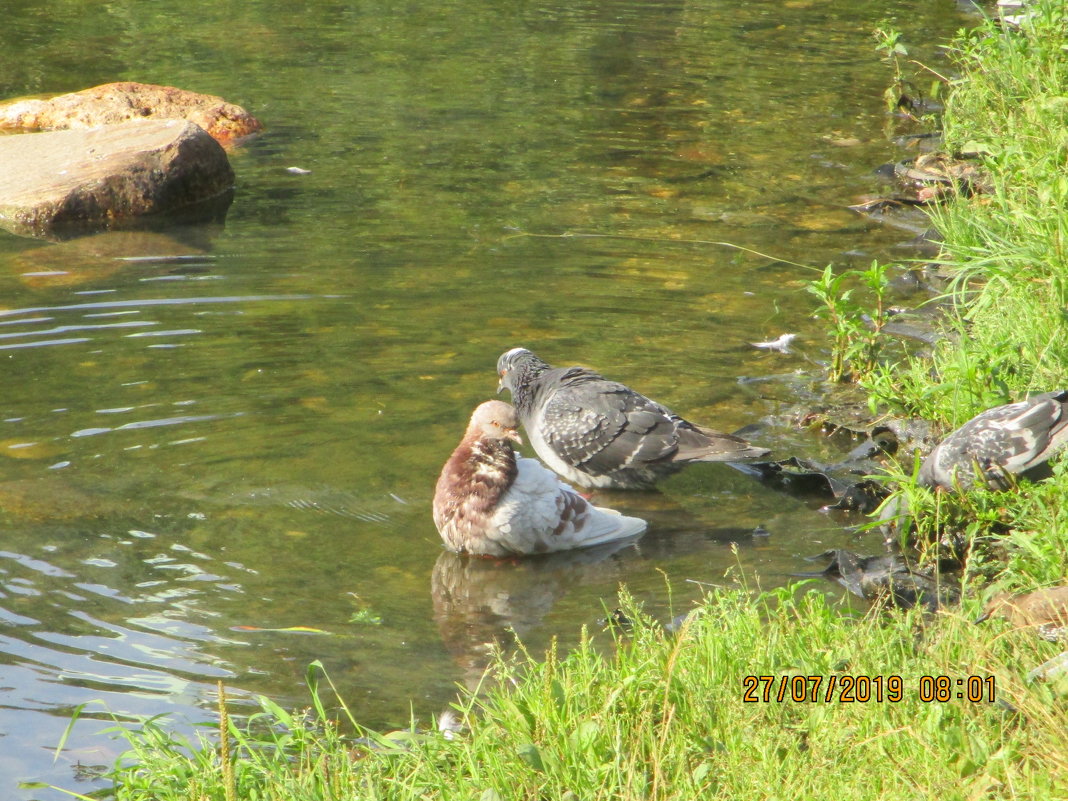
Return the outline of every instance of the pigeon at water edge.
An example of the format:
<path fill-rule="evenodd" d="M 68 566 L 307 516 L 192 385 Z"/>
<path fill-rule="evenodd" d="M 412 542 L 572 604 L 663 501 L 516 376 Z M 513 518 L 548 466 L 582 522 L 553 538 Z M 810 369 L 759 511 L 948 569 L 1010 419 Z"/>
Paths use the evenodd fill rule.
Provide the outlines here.
<path fill-rule="evenodd" d="M 494 400 L 476 407 L 462 440 L 445 465 L 437 482 L 433 504 L 433 519 L 447 547 L 455 552 L 489 556 L 536 554 L 598 545 L 637 536 L 646 530 L 645 520 L 624 516 L 612 510 L 594 506 L 533 458 L 517 458 L 511 443 L 520 441 L 516 411 L 510 404 Z"/>
<path fill-rule="evenodd" d="M 531 444 L 541 459 L 567 480 L 586 488 L 647 489 L 688 463 L 699 461 L 743 461 L 765 457 L 769 450 L 752 446 L 742 438 L 693 424 L 662 405 L 589 369 L 577 367 L 553 368 L 525 348 L 514 348 L 502 354 L 498 361 L 499 390 L 508 389 Z"/>
<path fill-rule="evenodd" d="M 1013 476 L 1022 476 L 1035 480 L 1048 473 L 1047 462 L 1059 448 L 1068 443 L 1068 390 L 1057 390 L 1032 397 L 1026 400 L 993 408 L 981 413 L 953 432 L 931 451 L 919 470 L 918 483 L 932 488 L 950 490 L 959 488 L 965 490 L 984 485 L 991 489 L 1007 489 L 1014 481 Z"/>
<path fill-rule="evenodd" d="M 994 616 L 1004 617 L 1016 628 L 1034 628 L 1041 638 L 1051 642 L 1068 641 L 1068 585 L 1040 589 L 1017 595 L 1006 593 L 999 593 L 988 602 L 981 617 L 974 622 L 980 623 Z"/>

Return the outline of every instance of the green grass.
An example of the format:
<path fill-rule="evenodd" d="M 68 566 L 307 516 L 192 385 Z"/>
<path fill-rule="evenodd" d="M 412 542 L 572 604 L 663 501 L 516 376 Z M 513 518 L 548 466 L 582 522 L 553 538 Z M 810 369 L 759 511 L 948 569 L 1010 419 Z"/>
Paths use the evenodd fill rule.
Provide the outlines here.
<path fill-rule="evenodd" d="M 1038 0 L 1028 7 L 1035 14 L 1021 31 L 1007 30 L 992 20 L 958 36 L 952 46 L 962 76 L 951 83 L 943 120 L 945 151 L 978 156 L 993 191 L 972 196 L 961 194 L 929 211 L 944 244 L 936 261 L 952 278 L 945 294 L 930 301 L 940 305 L 942 336 L 929 354 L 915 355 L 886 338 L 887 266 L 835 273 L 830 266 L 807 289 L 821 301 L 816 312 L 828 322 L 829 379 L 854 381 L 867 390 L 872 411 L 902 418 L 917 417 L 935 421 L 945 434 L 985 409 L 1068 385 L 1068 8 L 1061 0 Z M 1063 583 L 1068 573 L 1068 470 L 1064 455 L 1052 479 L 1037 485 L 1025 483 L 999 494 L 980 489 L 960 494 L 935 494 L 915 484 L 916 455 L 909 449 L 888 466 L 883 481 L 895 493 L 886 506 L 909 510 L 897 528 L 902 545 L 919 549 L 921 557 L 970 552 L 969 571 L 976 587 L 1012 590 Z M 881 32 L 882 50 L 891 54 L 895 88 L 905 82 L 897 33 Z"/>
<path fill-rule="evenodd" d="M 951 335 L 928 362 L 903 371 L 895 403 L 957 426 L 985 407 L 1064 384 L 1068 376 L 1068 182 L 1068 12 L 1061 0 L 1040 0 L 1033 5 L 1038 14 L 1023 32 L 1004 31 L 992 21 L 958 38 L 953 47 L 964 75 L 952 85 L 943 121 L 946 150 L 977 152 L 994 185 L 992 194 L 960 199 L 932 210 L 933 224 L 945 240 L 940 260 L 957 272 L 957 290 L 978 290 L 959 301 L 947 327 Z"/>
<path fill-rule="evenodd" d="M 1020 675 L 1060 650 L 1026 631 L 1009 631 L 1002 620 L 973 625 L 976 608 L 924 617 L 920 612 L 847 614 L 805 584 L 752 598 L 744 590 L 710 596 L 677 634 L 668 633 L 623 598 L 634 627 L 626 635 L 601 633 L 567 655 L 499 660 L 494 687 L 479 698 L 468 695 L 456 708 L 467 727 L 451 739 L 437 732 L 343 735 L 320 698 L 306 715 L 291 715 L 264 698 L 263 711 L 239 727 L 230 721 L 226 762 L 212 736 L 193 744 L 176 741 L 158 720 L 127 736 L 133 749 L 113 773 L 116 801 L 264 800 L 421 799 L 894 799 L 1059 798 L 1068 793 L 1068 709 L 1048 685 L 1026 685 Z M 922 676 L 995 677 L 997 703 L 951 698 L 943 702 L 921 700 Z M 883 677 L 884 701 L 842 702 L 840 691 L 827 692 L 831 676 Z M 817 701 L 775 700 L 782 677 L 823 677 Z M 743 700 L 747 676 L 774 676 L 769 702 Z M 901 699 L 891 702 L 885 681 L 899 675 Z"/>
<path fill-rule="evenodd" d="M 956 275 L 948 296 L 943 338 L 930 356 L 884 360 L 857 372 L 859 380 L 872 394 L 873 403 L 905 416 L 918 416 L 939 422 L 947 432 L 987 408 L 1068 385 L 1068 45 L 1068 7 L 1060 0 L 1038 0 L 1029 6 L 1036 14 L 1020 31 L 1006 30 L 992 20 L 958 36 L 952 47 L 962 74 L 950 87 L 943 123 L 946 151 L 978 154 L 993 187 L 992 193 L 960 198 L 931 210 L 932 223 L 944 239 L 939 261 Z M 981 572 L 1009 589 L 1063 582 L 1067 574 L 1068 516 L 1061 500 L 1068 495 L 1068 472 L 1061 468 L 1051 481 L 1003 493 L 973 492 L 958 498 L 938 498 L 910 482 L 911 462 L 908 454 L 896 482 L 906 497 L 922 538 L 937 540 L 949 532 L 981 548 L 986 558 Z"/>

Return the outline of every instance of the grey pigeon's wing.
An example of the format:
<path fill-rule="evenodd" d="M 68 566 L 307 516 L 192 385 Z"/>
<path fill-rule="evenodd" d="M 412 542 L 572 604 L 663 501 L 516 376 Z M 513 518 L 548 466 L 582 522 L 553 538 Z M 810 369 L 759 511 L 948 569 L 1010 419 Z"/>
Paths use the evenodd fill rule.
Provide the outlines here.
<path fill-rule="evenodd" d="M 1068 419 L 1065 408 L 1066 393 L 1059 391 L 1036 396 L 1028 400 L 991 409 L 978 415 L 955 432 L 936 448 L 921 470 L 920 478 L 927 483 L 952 487 L 954 470 L 962 486 L 968 486 L 976 464 L 984 473 L 986 479 L 998 486 L 1008 486 L 1003 474 L 1020 475 L 1045 462 L 1068 436 Z"/>
<path fill-rule="evenodd" d="M 622 385 L 586 371 L 569 370 L 561 379 L 563 383 L 545 404 L 542 420 L 542 433 L 545 440 L 564 461 L 593 473 L 607 473 L 632 465 L 670 459 L 677 449 L 674 417 L 667 409 Z"/>
<path fill-rule="evenodd" d="M 966 439 L 964 450 L 972 455 L 983 466 L 998 465 L 1008 473 L 1017 474 L 1024 472 L 1048 458 L 1052 436 L 1064 425 L 1061 421 L 1065 408 L 1049 394 L 987 412 L 991 416 L 984 421 L 985 415 L 980 415 L 963 428 L 959 434 Z"/>

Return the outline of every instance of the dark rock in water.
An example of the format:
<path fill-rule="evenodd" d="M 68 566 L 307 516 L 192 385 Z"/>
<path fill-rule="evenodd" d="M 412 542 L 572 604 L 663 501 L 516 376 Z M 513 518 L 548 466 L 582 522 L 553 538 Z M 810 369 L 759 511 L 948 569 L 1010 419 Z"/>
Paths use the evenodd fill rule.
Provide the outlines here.
<path fill-rule="evenodd" d="M 203 129 L 218 142 L 225 145 L 262 129 L 261 123 L 242 108 L 215 96 L 201 94 L 173 87 L 119 81 L 48 99 L 19 99 L 0 106 L 0 129 L 31 131 L 92 128 L 135 120 L 154 119 L 188 120 Z"/>
<path fill-rule="evenodd" d="M 955 195 L 987 194 L 993 190 L 990 178 L 976 159 L 955 158 L 941 152 L 923 153 L 914 159 L 880 166 L 875 171 L 878 176 L 897 182 L 903 193 L 884 198 L 867 198 L 862 202 L 849 208 L 860 213 L 885 212 L 888 208 L 915 205 L 929 205 Z"/>
<path fill-rule="evenodd" d="M 845 461 L 851 461 L 874 458 L 882 454 L 894 455 L 900 446 L 897 434 L 889 426 L 881 425 L 874 427 L 865 440 L 848 454 Z"/>
<path fill-rule="evenodd" d="M 854 211 L 900 227 L 909 229 L 926 224 L 908 214 L 909 207 L 925 207 L 961 195 L 988 194 L 993 190 L 989 177 L 976 159 L 956 158 L 940 152 L 926 152 L 915 158 L 897 163 L 882 165 L 875 170 L 876 175 L 895 183 L 897 191 L 890 196 L 880 197 L 865 196 L 849 208 Z"/>
<path fill-rule="evenodd" d="M 934 443 L 933 424 L 928 421 L 916 418 L 899 418 L 875 417 L 867 406 L 866 398 L 863 402 L 834 399 L 826 407 L 805 409 L 798 416 L 798 425 L 815 429 L 833 439 L 851 443 L 859 443 L 859 448 L 870 448 L 869 439 L 883 452 L 892 454 L 904 447 L 920 446 L 924 451 Z"/>
<path fill-rule="evenodd" d="M 829 500 L 835 499 L 845 488 L 844 483 L 830 476 L 818 464 L 795 457 L 772 462 L 758 462 L 746 464 L 736 463 L 732 467 L 774 488 L 792 495 Z"/>
<path fill-rule="evenodd" d="M 826 551 L 809 559 L 830 559 L 828 566 L 819 573 L 795 574 L 801 576 L 820 576 L 835 580 L 853 594 L 867 601 L 885 600 L 893 606 L 908 608 L 921 604 L 932 611 L 959 600 L 959 591 L 943 582 L 913 570 L 901 555 L 862 556 L 844 549 Z"/>
<path fill-rule="evenodd" d="M 929 256 L 935 256 L 938 252 L 937 246 L 930 242 L 932 236 L 928 218 L 922 208 L 924 204 L 917 200 L 904 197 L 884 197 L 864 195 L 857 198 L 858 203 L 848 206 L 850 210 L 868 217 L 874 221 L 905 231 L 914 237 L 908 242 L 901 245 L 918 251 Z"/>
<path fill-rule="evenodd" d="M 942 136 L 941 132 L 928 132 L 922 133 L 907 134 L 894 138 L 894 144 L 904 149 L 913 150 L 923 153 L 928 153 L 936 151 L 942 145 Z"/>
<path fill-rule="evenodd" d="M 963 194 L 986 193 L 992 191 L 991 181 L 977 160 L 956 158 L 943 153 L 934 152 L 921 155 L 914 160 L 901 162 L 894 166 L 894 177 L 906 186 L 919 187 L 934 185 L 953 186 Z M 929 201 L 938 195 L 924 196 L 921 191 L 919 199 Z"/>
<path fill-rule="evenodd" d="M 887 547 L 892 549 L 902 545 L 923 543 L 927 554 L 932 553 L 930 546 L 935 545 L 940 570 L 958 571 L 962 568 L 972 547 L 972 538 L 967 532 L 967 526 L 956 522 L 940 525 L 933 531 L 927 526 L 921 524 L 919 514 L 912 512 L 907 493 L 898 493 L 882 504 L 877 511 L 878 528 Z M 989 525 L 993 533 L 1005 533 L 1008 529 L 1002 522 L 992 521 Z M 951 517 L 956 514 L 947 500 L 943 507 Z"/>
<path fill-rule="evenodd" d="M 848 486 L 835 503 L 827 505 L 826 509 L 830 510 L 858 512 L 864 514 L 869 514 L 877 509 L 890 494 L 886 487 L 876 481 L 869 479 L 864 479 Z"/>
<path fill-rule="evenodd" d="M 665 630 L 671 633 L 678 633 L 686 623 L 697 616 L 698 610 L 692 609 L 690 611 L 676 615 L 673 619 L 664 625 Z"/>
<path fill-rule="evenodd" d="M 888 495 L 888 491 L 876 482 L 869 479 L 857 478 L 872 471 L 862 468 L 860 459 L 851 460 L 835 465 L 828 466 L 794 457 L 774 462 L 759 462 L 748 464 L 732 463 L 732 467 L 755 478 L 770 487 L 794 496 L 831 502 L 823 508 L 868 513 L 875 510 Z"/>
<path fill-rule="evenodd" d="M 162 232 L 134 230 L 104 232 L 49 246 L 25 249 L 9 260 L 10 271 L 23 285 L 35 289 L 79 287 L 99 281 L 121 272 L 132 271 L 140 276 L 149 271 L 158 274 L 193 274 L 206 270 L 212 256 L 206 253 L 204 247 Z M 209 240 L 204 233 L 210 226 L 200 226 L 189 230 L 202 234 L 206 245 Z"/>
<path fill-rule="evenodd" d="M 633 622 L 622 609 L 616 608 L 605 618 L 598 621 L 604 629 L 615 629 L 624 632 L 629 632 L 633 627 Z"/>
<path fill-rule="evenodd" d="M 900 316 L 909 318 L 907 320 L 897 319 L 884 325 L 881 331 L 885 334 L 900 339 L 907 339 L 917 341 L 927 345 L 933 346 L 945 337 L 944 333 L 935 327 L 933 319 L 923 320 L 909 312 L 899 312 Z M 871 319 L 864 315 L 865 322 Z"/>
<path fill-rule="evenodd" d="M 210 201 L 225 197 L 233 187 L 234 175 L 223 148 L 196 124 L 174 120 L 146 120 L 88 129 L 0 137 L 0 225 L 16 234 L 61 239 L 95 230 L 123 227 L 135 218 L 203 208 L 212 218 L 219 212 Z"/>

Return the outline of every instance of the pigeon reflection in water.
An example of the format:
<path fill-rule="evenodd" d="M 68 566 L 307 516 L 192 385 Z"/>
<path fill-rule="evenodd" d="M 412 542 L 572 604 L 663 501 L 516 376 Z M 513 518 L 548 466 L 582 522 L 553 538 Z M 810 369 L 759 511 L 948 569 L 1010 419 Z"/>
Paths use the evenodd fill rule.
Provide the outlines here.
<path fill-rule="evenodd" d="M 465 686 L 472 689 L 479 684 L 496 646 L 506 648 L 540 626 L 557 601 L 572 588 L 590 582 L 614 587 L 625 575 L 621 562 L 633 548 L 632 542 L 617 542 L 601 546 L 521 559 L 485 559 L 448 552 L 441 553 L 434 567 L 431 583 L 434 616 L 445 646 L 462 670 Z M 589 609 L 591 620 L 603 616 L 603 608 Z"/>
<path fill-rule="evenodd" d="M 959 601 L 959 590 L 952 581 L 936 573 L 929 575 L 916 570 L 900 555 L 895 553 L 873 556 L 862 556 L 845 549 L 834 549 L 806 558 L 810 561 L 827 558 L 830 562 L 825 569 L 817 573 L 794 573 L 799 577 L 821 576 L 838 582 L 855 596 L 871 602 L 884 602 L 889 605 L 907 609 L 919 604 L 932 611 Z"/>

